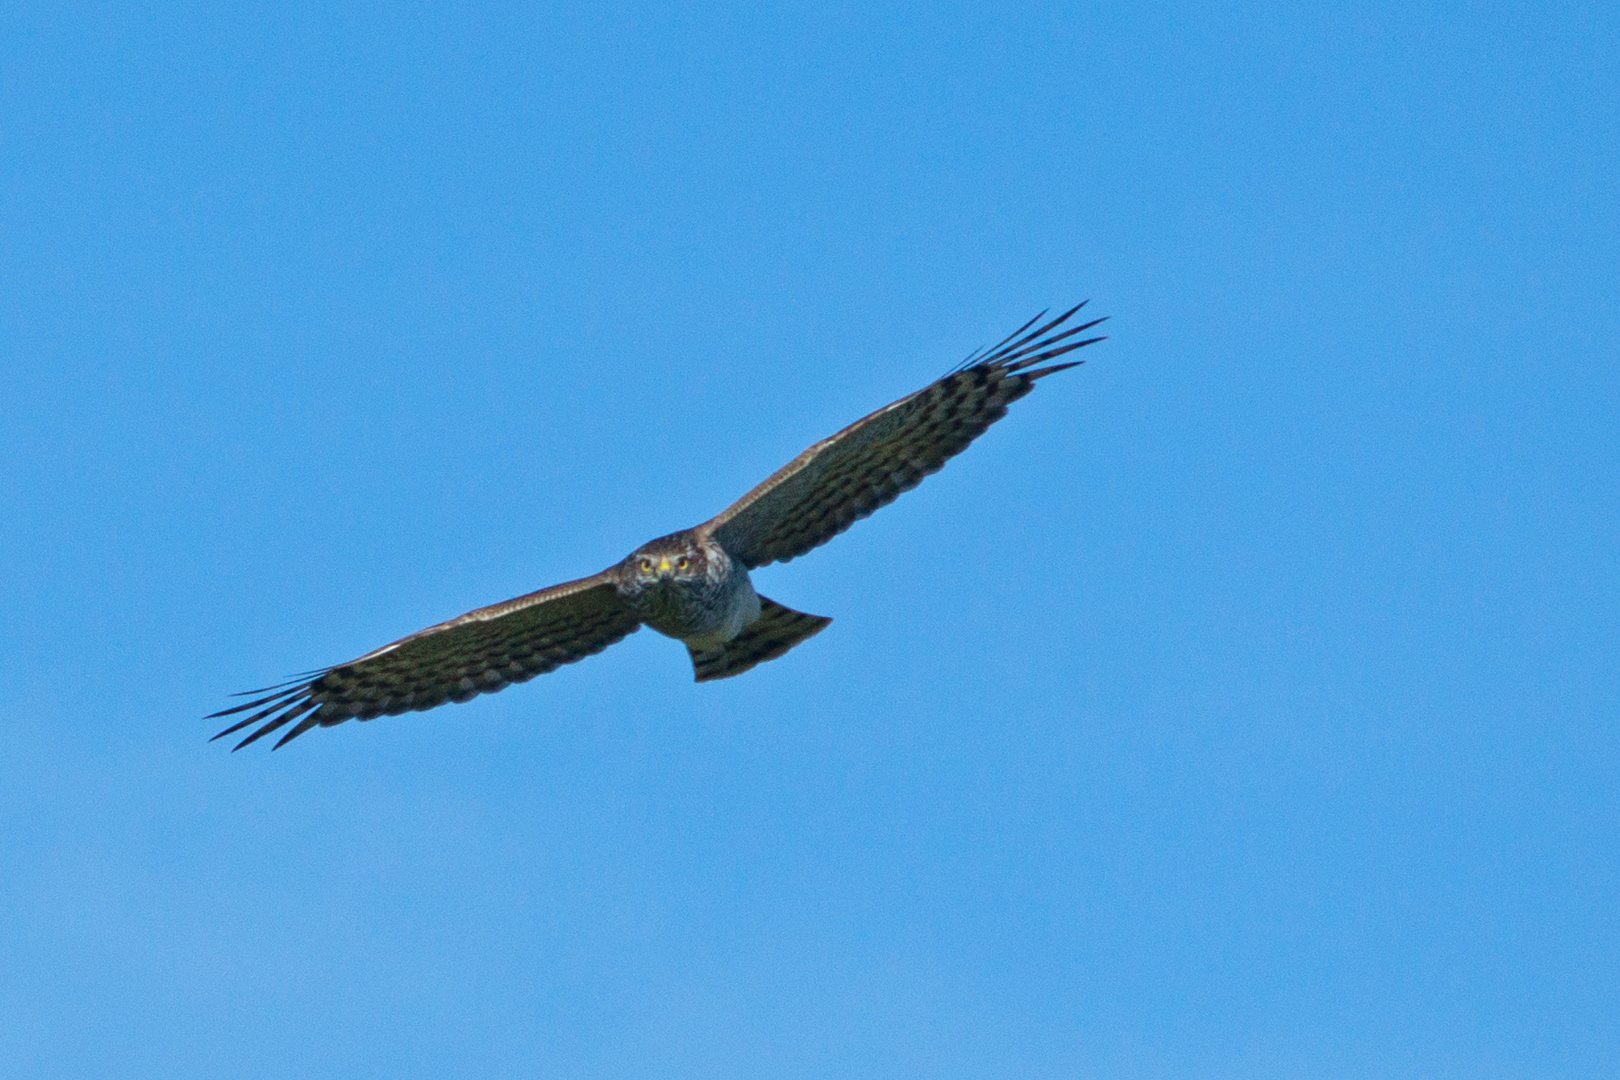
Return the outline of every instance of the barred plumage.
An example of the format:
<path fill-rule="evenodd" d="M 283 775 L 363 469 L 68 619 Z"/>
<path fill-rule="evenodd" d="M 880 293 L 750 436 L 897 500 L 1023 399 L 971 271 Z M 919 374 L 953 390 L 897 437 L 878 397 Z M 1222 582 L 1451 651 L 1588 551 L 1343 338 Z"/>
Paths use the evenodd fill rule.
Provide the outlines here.
<path fill-rule="evenodd" d="M 209 717 L 251 713 L 214 737 L 259 725 L 235 746 L 237 750 L 297 720 L 276 747 L 317 726 L 427 709 L 502 689 L 600 651 L 644 625 L 687 643 L 698 682 L 733 676 L 780 655 L 825 627 L 830 620 L 786 608 L 755 594 L 747 570 L 807 553 L 915 485 L 969 445 L 1042 378 L 1080 362 L 1040 365 L 1104 338 L 1075 338 L 1104 320 L 1093 320 L 1060 331 L 1084 303 L 1034 329 L 1038 316 L 991 349 L 971 355 L 944 377 L 812 446 L 721 514 L 698 527 L 651 542 L 599 574 L 470 612 L 347 662 L 244 696 L 265 695 Z"/>
<path fill-rule="evenodd" d="M 1081 309 L 1083 303 L 1031 332 L 1039 316 L 985 354 L 976 354 L 935 383 L 872 414 L 811 447 L 702 528 L 751 569 L 803 555 L 891 501 L 941 467 L 1005 414 L 1007 405 L 1029 393 L 1038 379 L 1077 365 L 1078 361 L 1039 368 L 1035 366 L 1102 339 L 1068 340 L 1104 321 L 1092 320 L 1059 333 L 1051 333 Z"/>

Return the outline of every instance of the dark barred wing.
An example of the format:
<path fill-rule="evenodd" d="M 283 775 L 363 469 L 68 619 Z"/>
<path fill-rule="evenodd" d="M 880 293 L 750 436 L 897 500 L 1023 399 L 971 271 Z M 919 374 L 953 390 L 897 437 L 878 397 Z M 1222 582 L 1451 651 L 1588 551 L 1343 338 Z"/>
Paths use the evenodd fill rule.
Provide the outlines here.
<path fill-rule="evenodd" d="M 468 613 L 397 641 L 358 659 L 258 693 L 267 695 L 209 718 L 252 712 L 217 735 L 216 739 L 260 723 L 235 749 L 239 749 L 296 720 L 297 724 L 276 743 L 277 748 L 315 726 L 331 726 L 352 718 L 363 720 L 427 709 L 497 691 L 598 652 L 639 628 L 640 621 L 620 600 L 606 572 Z"/>
<path fill-rule="evenodd" d="M 891 501 L 941 467 L 1005 414 L 1008 404 L 1029 393 L 1038 379 L 1076 365 L 1078 361 L 1039 367 L 1044 362 L 1104 339 L 1097 337 L 1073 340 L 1104 320 L 1098 319 L 1059 330 L 1085 303 L 1034 329 L 1039 315 L 992 349 L 973 355 L 939 381 L 872 414 L 811 447 L 701 529 L 750 569 L 805 554 Z"/>

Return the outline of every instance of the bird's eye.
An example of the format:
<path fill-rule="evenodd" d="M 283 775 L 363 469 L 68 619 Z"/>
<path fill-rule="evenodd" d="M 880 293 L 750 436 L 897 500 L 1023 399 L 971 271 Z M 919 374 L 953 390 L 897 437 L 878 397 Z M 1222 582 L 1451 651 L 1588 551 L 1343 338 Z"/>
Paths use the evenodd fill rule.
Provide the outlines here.
<path fill-rule="evenodd" d="M 650 573 L 653 568 L 653 563 L 651 559 L 643 557 L 640 561 L 640 570 L 644 573 Z"/>
<path fill-rule="evenodd" d="M 683 555 L 677 558 L 676 565 L 677 569 L 685 570 L 689 564 L 689 560 L 687 556 Z"/>

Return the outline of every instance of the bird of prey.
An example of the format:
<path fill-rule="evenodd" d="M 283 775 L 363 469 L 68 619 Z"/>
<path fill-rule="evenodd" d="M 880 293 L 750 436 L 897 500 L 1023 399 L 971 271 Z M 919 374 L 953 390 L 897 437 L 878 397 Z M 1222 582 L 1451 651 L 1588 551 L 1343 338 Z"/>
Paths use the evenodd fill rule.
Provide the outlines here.
<path fill-rule="evenodd" d="M 790 609 L 755 593 L 748 571 L 803 555 L 908 490 L 963 450 L 1043 378 L 1081 362 L 1046 363 L 1102 339 L 1079 337 L 1103 318 L 1064 328 L 1084 302 L 1048 322 L 1040 314 L 994 347 L 976 352 L 932 384 L 883 408 L 810 447 L 717 516 L 703 524 L 650 541 L 602 572 L 469 612 L 342 663 L 243 696 L 264 695 L 208 718 L 251 713 L 213 737 L 217 739 L 258 724 L 234 749 L 239 749 L 297 720 L 274 746 L 278 747 L 313 728 L 437 707 L 491 693 L 599 652 L 645 625 L 686 644 L 698 682 L 732 677 L 779 656 L 823 629 L 832 620 Z"/>

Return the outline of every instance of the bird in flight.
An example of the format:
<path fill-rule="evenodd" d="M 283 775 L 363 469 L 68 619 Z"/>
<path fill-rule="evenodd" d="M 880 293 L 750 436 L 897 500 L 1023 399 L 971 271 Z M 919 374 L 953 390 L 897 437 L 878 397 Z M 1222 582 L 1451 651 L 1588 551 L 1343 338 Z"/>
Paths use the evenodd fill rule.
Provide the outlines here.
<path fill-rule="evenodd" d="M 1084 302 L 1048 322 L 1043 312 L 995 346 L 974 353 L 942 378 L 811 446 L 716 517 L 700 525 L 653 540 L 602 572 L 485 607 L 395 641 L 354 660 L 305 674 L 289 682 L 240 695 L 256 699 L 210 715 L 208 719 L 250 713 L 215 736 L 215 740 L 259 724 L 235 746 L 237 750 L 296 721 L 274 746 L 279 747 L 314 727 L 429 709 L 500 690 L 603 650 L 645 625 L 686 644 L 698 682 L 732 677 L 779 656 L 823 629 L 831 619 L 795 611 L 755 593 L 748 571 L 803 555 L 907 491 L 969 445 L 1042 378 L 1082 362 L 1046 363 L 1104 338 L 1082 336 L 1103 318 L 1065 327 Z"/>

